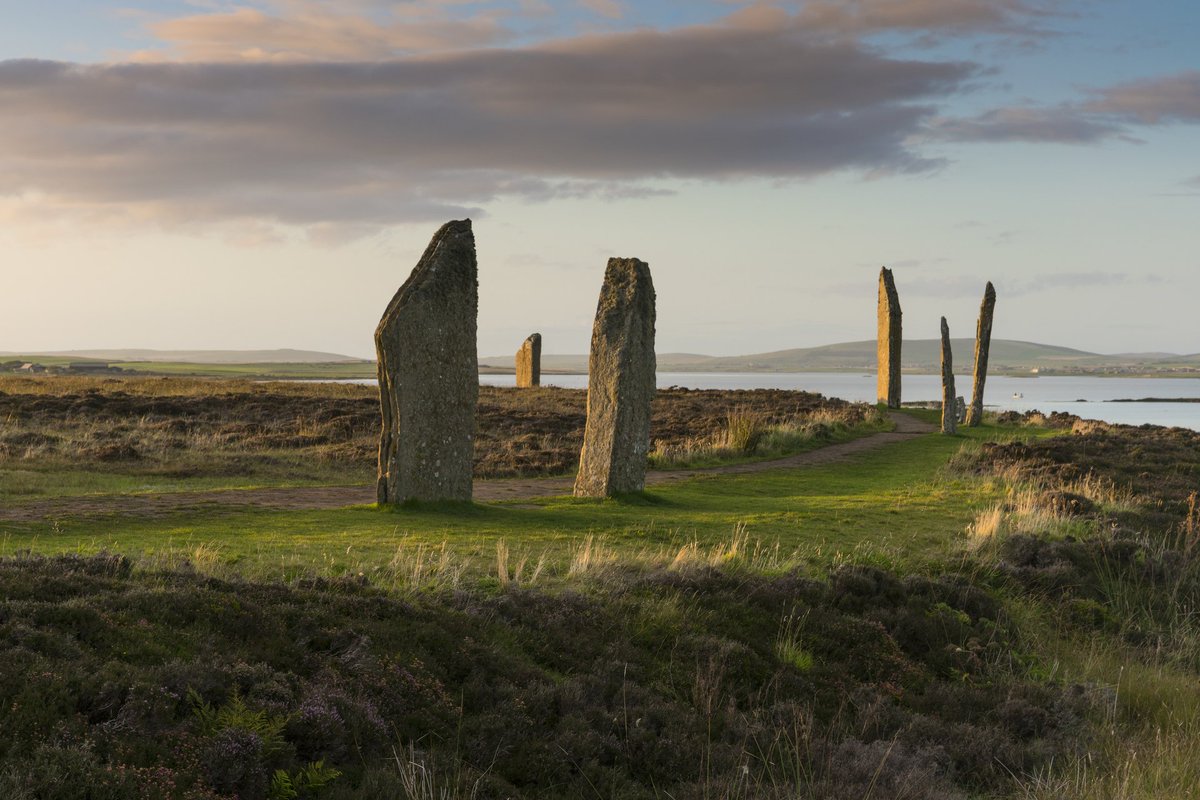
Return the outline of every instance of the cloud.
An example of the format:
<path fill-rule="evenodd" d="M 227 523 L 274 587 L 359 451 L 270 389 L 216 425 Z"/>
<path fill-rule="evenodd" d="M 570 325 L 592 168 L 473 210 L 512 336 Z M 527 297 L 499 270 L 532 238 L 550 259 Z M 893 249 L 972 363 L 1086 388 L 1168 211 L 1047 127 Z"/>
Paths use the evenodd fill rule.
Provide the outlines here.
<path fill-rule="evenodd" d="M 1156 284 L 1162 282 L 1162 277 L 1156 274 L 1142 273 L 1134 274 L 1097 271 L 1046 273 L 1033 280 L 1010 282 L 997 280 L 997 292 L 1010 297 L 1015 297 L 1036 294 L 1049 290 L 1066 289 L 1075 292 L 1104 287 Z"/>
<path fill-rule="evenodd" d="M 1179 73 L 1134 81 L 1088 91 L 1086 99 L 1080 102 L 1052 107 L 1022 106 L 994 109 L 970 118 L 947 118 L 934 120 L 929 128 L 935 137 L 958 142 L 1010 142 L 1015 141 L 1068 144 L 1093 143 L 1115 138 L 1138 142 L 1130 133 L 1130 127 L 1200 122 L 1200 70 Z"/>
<path fill-rule="evenodd" d="M 947 275 L 936 277 L 920 277 L 916 278 L 906 277 L 903 281 L 901 289 L 905 294 L 917 298 L 974 298 L 981 295 L 986 282 L 969 275 Z"/>
<path fill-rule="evenodd" d="M 885 32 L 907 31 L 959 35 L 997 34 L 1044 35 L 1047 31 L 1039 23 L 1060 16 L 1069 2 L 1029 2 L 1025 0 L 810 0 L 802 5 L 800 15 L 802 23 L 812 28 L 852 35 L 866 35 Z"/>
<path fill-rule="evenodd" d="M 1182 188 L 1182 191 L 1159 192 L 1156 196 L 1169 197 L 1188 197 L 1188 198 L 1200 196 L 1200 175 L 1179 181 L 1177 185 Z"/>
<path fill-rule="evenodd" d="M 507 40 L 512 34 L 502 23 L 503 12 L 494 11 L 463 16 L 452 15 L 445 4 L 424 2 L 391 6 L 384 12 L 370 3 L 348 3 L 333 5 L 315 0 L 270 3 L 263 7 L 243 6 L 151 22 L 147 29 L 165 45 L 133 54 L 132 61 L 180 60 L 214 62 L 247 61 L 362 61 L 386 59 L 406 54 L 436 52 L 490 45 Z"/>
<path fill-rule="evenodd" d="M 472 213 L 497 196 L 538 198 L 661 191 L 661 179 L 803 178 L 839 170 L 913 172 L 936 165 L 912 149 L 910 138 L 934 112 L 933 104 L 974 75 L 972 64 L 891 59 L 851 42 L 820 44 L 800 35 L 786 13 L 769 24 L 760 19 L 662 32 L 647 30 L 558 41 L 520 48 L 397 59 L 380 63 L 76 64 L 32 61 L 0 61 L 0 103 L 7 121 L 0 129 L 0 197 L 29 214 L 194 224 L 247 220 L 320 229 L 342 224 L 357 230 Z"/>
<path fill-rule="evenodd" d="M 514 40 L 516 28 L 529 32 L 521 21 L 555 16 L 554 6 L 544 0 L 251 0 L 194 0 L 195 13 L 161 19 L 145 11 L 125 10 L 128 15 L 150 19 L 144 26 L 162 45 L 132 54 L 135 61 L 362 61 L 491 45 Z M 1026 38 L 1046 35 L 1045 21 L 1062 17 L 1075 0 L 791 0 L 707 0 L 708 6 L 739 5 L 745 18 L 778 19 L 782 7 L 796 8 L 796 26 L 814 36 L 854 38 L 882 33 L 916 33 L 931 42 L 942 36 L 1017 35 Z M 626 0 L 572 0 L 577 6 L 613 21 L 627 18 L 630 5 Z M 555 26 L 541 26 L 542 35 Z"/>
<path fill-rule="evenodd" d="M 1082 106 L 1082 111 L 1107 115 L 1132 122 L 1150 125 L 1178 122 L 1189 123 L 1200 121 L 1200 71 L 1186 71 L 1177 74 L 1155 77 L 1120 84 L 1097 91 L 1094 98 Z"/>
<path fill-rule="evenodd" d="M 940 256 L 923 259 L 910 258 L 906 259 L 890 259 L 883 265 L 893 270 L 905 271 L 912 270 L 923 270 L 936 265 L 948 263 L 950 259 Z M 868 269 L 873 275 L 880 267 L 880 263 L 873 262 L 860 262 L 855 265 L 859 268 Z"/>
<path fill-rule="evenodd" d="M 1068 290 L 1075 292 L 1104 287 L 1148 285 L 1160 283 L 1163 279 L 1158 274 L 1127 274 L 1099 271 L 1044 273 L 1033 279 L 1014 279 L 994 278 L 997 292 L 1003 297 L 1008 298 L 1032 295 L 1055 290 Z M 986 279 L 971 275 L 959 274 L 945 274 L 938 276 L 916 275 L 907 272 L 896 279 L 902 298 L 909 297 L 915 299 L 933 298 L 944 299 L 977 298 L 982 294 Z M 860 297 L 874 285 L 869 279 L 850 283 L 836 283 L 821 288 L 824 292 Z"/>
<path fill-rule="evenodd" d="M 596 14 L 612 19 L 621 19 L 624 15 L 626 10 L 624 4 L 618 0 L 579 0 L 580 5 Z"/>
<path fill-rule="evenodd" d="M 991 238 L 992 243 L 998 245 L 1004 245 L 1011 244 L 1017 237 L 1019 232 L 1014 230 L 1002 230 L 993 235 Z"/>
<path fill-rule="evenodd" d="M 944 268 L 938 271 L 942 274 L 932 275 L 927 268 L 935 263 L 944 264 L 950 259 L 936 258 L 929 262 L 914 259 L 900 260 L 889 260 L 885 265 L 897 272 L 897 281 L 902 298 L 954 298 L 975 297 L 982 293 L 985 282 L 971 275 L 951 273 Z M 879 265 L 861 265 L 870 269 L 870 274 L 865 275 L 859 280 L 833 283 L 820 287 L 823 293 L 862 298 L 865 293 L 873 293 Z"/>
<path fill-rule="evenodd" d="M 492 45 L 512 40 L 521 20 L 555 15 L 554 8 L 545 0 L 237 0 L 230 3 L 196 0 L 197 12 L 172 18 L 150 18 L 145 27 L 163 45 L 132 54 L 135 61 L 363 61 Z M 794 27 L 815 36 L 857 37 L 890 32 L 917 33 L 928 39 L 944 35 L 1008 34 L 1025 37 L 1045 35 L 1044 21 L 1061 16 L 1071 0 L 774 0 L 709 0 L 710 5 L 739 4 L 743 19 L 779 21 L 782 7 L 797 7 Z M 627 0 L 572 0 L 577 6 L 614 21 L 628 17 Z M 147 12 L 127 11 L 132 15 L 147 17 Z"/>
<path fill-rule="evenodd" d="M 1053 108 L 1015 107 L 990 110 L 973 118 L 941 119 L 934 121 L 931 128 L 936 137 L 959 142 L 1027 142 L 1073 144 L 1096 142 L 1124 134 L 1124 127 L 1117 123 L 1098 118 L 1069 107 Z"/>

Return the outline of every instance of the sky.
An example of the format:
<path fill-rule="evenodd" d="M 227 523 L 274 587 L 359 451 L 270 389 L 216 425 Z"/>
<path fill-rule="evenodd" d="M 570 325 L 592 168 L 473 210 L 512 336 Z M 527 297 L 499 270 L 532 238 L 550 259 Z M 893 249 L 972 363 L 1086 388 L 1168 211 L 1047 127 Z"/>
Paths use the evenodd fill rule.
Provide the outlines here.
<path fill-rule="evenodd" d="M 531 331 L 542 332 L 547 353 L 585 353 L 607 257 L 639 257 L 651 265 L 658 297 L 657 350 L 732 355 L 873 338 L 878 268 L 894 269 L 908 338 L 936 338 L 943 315 L 955 336 L 971 336 L 986 281 L 998 290 L 995 336 L 1107 352 L 1200 352 L 1200 46 L 1200 2 L 1181 0 L 269 0 L 0 0 L 0 352 L 112 348 L 219 349 L 302 348 L 370 357 L 378 318 L 442 221 L 471 217 L 479 256 L 481 357 L 512 353 Z"/>

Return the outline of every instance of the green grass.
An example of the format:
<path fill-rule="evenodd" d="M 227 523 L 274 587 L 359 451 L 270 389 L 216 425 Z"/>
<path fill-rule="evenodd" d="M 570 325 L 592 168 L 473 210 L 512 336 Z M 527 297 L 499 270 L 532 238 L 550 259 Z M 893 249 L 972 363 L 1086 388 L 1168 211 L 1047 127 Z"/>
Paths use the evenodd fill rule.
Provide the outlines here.
<path fill-rule="evenodd" d="M 159 518 L 114 517 L 0 524 L 2 554 L 27 549 L 42 553 L 114 551 L 143 555 L 190 555 L 200 548 L 207 556 L 252 572 L 292 575 L 307 570 L 328 574 L 374 569 L 392 559 L 400 548 L 448 544 L 458 557 L 469 559 L 477 570 L 495 570 L 496 541 L 503 539 L 516 559 L 545 557 L 555 568 L 563 570 L 582 541 L 590 537 L 617 558 L 673 553 L 692 542 L 705 549 L 730 542 L 738 530 L 747 544 L 779 549 L 782 558 L 829 562 L 863 549 L 903 560 L 948 552 L 980 510 L 997 502 L 999 489 L 992 481 L 950 474 L 942 468 L 966 442 L 996 433 L 985 427 L 961 437 L 923 436 L 861 454 L 843 463 L 738 476 L 707 476 L 653 489 L 640 496 L 604 501 L 556 497 L 521 503 L 426 506 L 392 510 L 358 507 L 326 511 L 211 509 Z"/>
<path fill-rule="evenodd" d="M 21 355 L 0 355 L 0 362 L 16 361 L 39 364 L 45 366 L 65 366 L 75 363 L 107 363 L 98 359 L 84 357 L 54 356 L 39 355 L 35 356 Z"/>
<path fill-rule="evenodd" d="M 131 372 L 143 374 L 221 378 L 296 379 L 375 379 L 377 366 L 372 362 L 211 364 L 201 364 L 181 362 L 113 362 L 112 366 Z"/>
<path fill-rule="evenodd" d="M 98 472 L 94 464 L 74 464 L 61 459 L 28 462 L 8 461 L 16 466 L 0 467 L 0 502 L 17 503 L 60 497 L 83 497 L 91 495 L 150 494 L 269 488 L 363 485 L 373 484 L 376 475 L 374 463 L 347 464 L 321 461 L 292 450 L 269 450 L 250 453 L 193 454 L 186 451 L 171 463 L 159 465 L 115 462 Z M 869 436 L 893 428 L 887 419 L 850 426 L 840 425 L 827 427 L 812 435 L 779 436 L 767 446 L 749 456 L 739 452 L 710 450 L 691 458 L 651 459 L 650 469 L 695 469 L 778 459 Z"/>
<path fill-rule="evenodd" d="M 64 464 L 43 463 L 24 468 L 0 468 L 0 502 L 16 504 L 50 498 L 124 494 L 131 495 L 244 489 L 355 485 L 371 483 L 375 477 L 374 468 L 347 469 L 344 465 L 315 463 L 302 460 L 293 454 L 282 454 L 274 461 L 261 460 L 249 474 L 212 474 L 188 475 L 188 464 L 172 465 L 160 472 L 152 468 L 137 468 L 124 472 L 119 464 L 110 473 L 74 468 Z M 211 472 L 216 468 L 209 460 L 196 467 Z"/>
<path fill-rule="evenodd" d="M 1046 674 L 1062 683 L 1086 685 L 1103 698 L 1103 712 L 1088 752 L 1052 771 L 1022 778 L 1020 796 L 1026 800 L 1147 800 L 1196 797 L 1200 779 L 1200 686 L 1193 671 L 1146 656 L 1112 636 L 1083 636 L 1063 631 L 1062 622 L 1052 609 L 1026 598 L 1010 598 L 1009 613 L 1016 617 L 1029 651 L 1037 655 Z"/>
<path fill-rule="evenodd" d="M 819 449 L 828 445 L 847 442 L 895 429 L 895 425 L 884 416 L 851 425 L 841 423 L 789 426 L 760 425 L 754 447 L 748 451 L 743 448 L 708 442 L 689 447 L 675 449 L 671 452 L 651 451 L 649 460 L 651 469 L 671 470 L 686 469 L 700 469 L 733 464 L 754 463 L 779 459 Z"/>
<path fill-rule="evenodd" d="M 503 605 L 513 585 L 603 595 L 616 585 L 615 599 L 647 591 L 630 576 L 680 565 L 728 567 L 736 582 L 750 582 L 797 567 L 820 579 L 828 566 L 847 562 L 884 565 L 911 580 L 924 573 L 930 582 L 960 569 L 996 595 L 1004 610 L 1004 629 L 1018 637 L 990 656 L 1009 680 L 1085 686 L 1096 718 L 1078 718 L 1093 728 L 1084 753 L 1043 766 L 1037 773 L 1012 776 L 1018 798 L 1149 798 L 1194 796 L 1200 775 L 1200 692 L 1187 647 L 1174 655 L 1140 647 L 1117 629 L 1081 627 L 1066 611 L 1073 606 L 1038 590 L 1002 583 L 985 549 L 964 550 L 967 529 L 986 510 L 1000 508 L 995 536 L 1021 534 L 1021 515 L 1038 516 L 1042 487 L 1014 485 L 967 470 L 984 441 L 1055 436 L 1062 432 L 984 426 L 949 437 L 936 434 L 915 437 L 832 464 L 735 476 L 702 476 L 607 502 L 558 497 L 508 503 L 427 505 L 389 509 L 361 506 L 320 512 L 211 507 L 159 517 L 64 518 L 40 523 L 0 523 L 0 555 L 113 551 L 143 558 L 143 570 L 190 560 L 204 574 L 269 579 L 360 574 L 378 587 L 406 592 L 413 598 L 448 596 L 419 590 L 460 588 Z M 795 607 L 756 632 L 775 659 L 806 679 L 820 679 L 826 666 L 812 636 L 806 609 Z M 689 590 L 645 612 L 648 642 L 663 639 L 695 614 Z M 1098 532 L 1100 521 L 1048 516 L 1035 535 L 1056 540 L 1079 541 Z M 1114 587 L 1136 601 L 1159 589 L 1113 574 Z M 139 491 L 132 475 L 95 478 L 97 491 Z M 1124 622 L 1136 623 L 1140 608 L 1110 601 L 1105 605 Z M 495 645 L 508 658 L 521 650 L 506 632 Z M 971 615 L 956 610 L 938 624 L 969 624 Z M 728 625 L 735 606 L 727 603 L 712 617 Z M 1121 510 L 1116 499 L 1094 498 L 1108 514 Z M 913 416 L 933 422 L 938 413 L 914 410 Z M 201 481 L 187 480 L 188 489 L 210 488 Z M 586 573 L 597 573 L 598 581 L 579 580 Z"/>
<path fill-rule="evenodd" d="M 94 358 L 59 356 L 2 356 L 0 361 L 26 361 L 49 367 L 63 367 L 77 363 L 106 364 L 135 374 L 225 378 L 270 379 L 274 378 L 327 380 L 334 379 L 372 379 L 376 377 L 376 366 L 372 361 L 350 362 L 282 362 L 210 364 L 183 362 L 162 362 L 108 361 Z"/>
<path fill-rule="evenodd" d="M 53 497 L 77 497 L 89 495 L 138 494 L 234 488 L 251 488 L 262 483 L 231 477 L 191 477 L 187 478 L 117 473 L 99 473 L 88 470 L 57 469 L 45 466 L 32 469 L 0 469 L 0 500 L 15 502 Z"/>

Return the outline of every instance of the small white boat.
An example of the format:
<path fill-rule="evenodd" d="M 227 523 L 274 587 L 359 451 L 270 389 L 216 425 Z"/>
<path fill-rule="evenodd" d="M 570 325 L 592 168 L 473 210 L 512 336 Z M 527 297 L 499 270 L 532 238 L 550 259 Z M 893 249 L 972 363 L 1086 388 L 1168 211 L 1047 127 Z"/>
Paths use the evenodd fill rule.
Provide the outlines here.
<path fill-rule="evenodd" d="M 1012 399 L 1023 399 L 1023 393 L 1019 392 L 1014 392 L 1012 395 Z"/>

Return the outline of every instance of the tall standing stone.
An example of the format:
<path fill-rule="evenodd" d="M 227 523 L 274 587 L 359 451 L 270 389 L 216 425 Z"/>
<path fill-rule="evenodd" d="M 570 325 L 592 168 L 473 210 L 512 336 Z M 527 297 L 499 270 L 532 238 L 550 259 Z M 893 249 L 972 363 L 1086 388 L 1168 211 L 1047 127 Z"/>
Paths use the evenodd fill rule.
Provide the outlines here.
<path fill-rule="evenodd" d="M 942 433 L 949 435 L 955 435 L 957 428 L 957 399 L 953 369 L 951 344 L 948 324 L 945 317 L 941 317 L 941 360 L 943 395 L 941 426 Z"/>
<path fill-rule="evenodd" d="M 965 421 L 968 427 L 976 427 L 981 424 L 983 413 L 984 389 L 986 380 L 996 294 L 992 284 L 989 280 L 986 286 L 978 321 L 975 345 L 972 402 Z"/>
<path fill-rule="evenodd" d="M 540 386 L 540 365 L 542 338 L 540 333 L 533 333 L 525 340 L 515 356 L 516 385 L 519 389 Z"/>
<path fill-rule="evenodd" d="M 655 392 L 656 358 L 654 350 L 656 303 L 649 265 L 639 260 L 612 258 L 608 262 L 594 323 L 589 360 L 589 380 L 585 434 L 574 494 L 583 497 L 604 497 L 619 493 L 640 491 L 644 489 L 649 446 L 651 403 Z"/>
<path fill-rule="evenodd" d="M 882 267 L 879 280 L 878 309 L 877 358 L 878 362 L 877 385 L 878 402 L 890 408 L 901 408 L 902 313 L 892 271 Z"/>
<path fill-rule="evenodd" d="M 470 220 L 448 222 L 436 233 L 414 270 L 389 304 L 375 333 L 382 418 L 378 468 L 377 495 L 379 503 L 401 503 L 408 500 L 470 500 L 479 380 L 476 348 L 478 287 L 475 244 Z"/>

